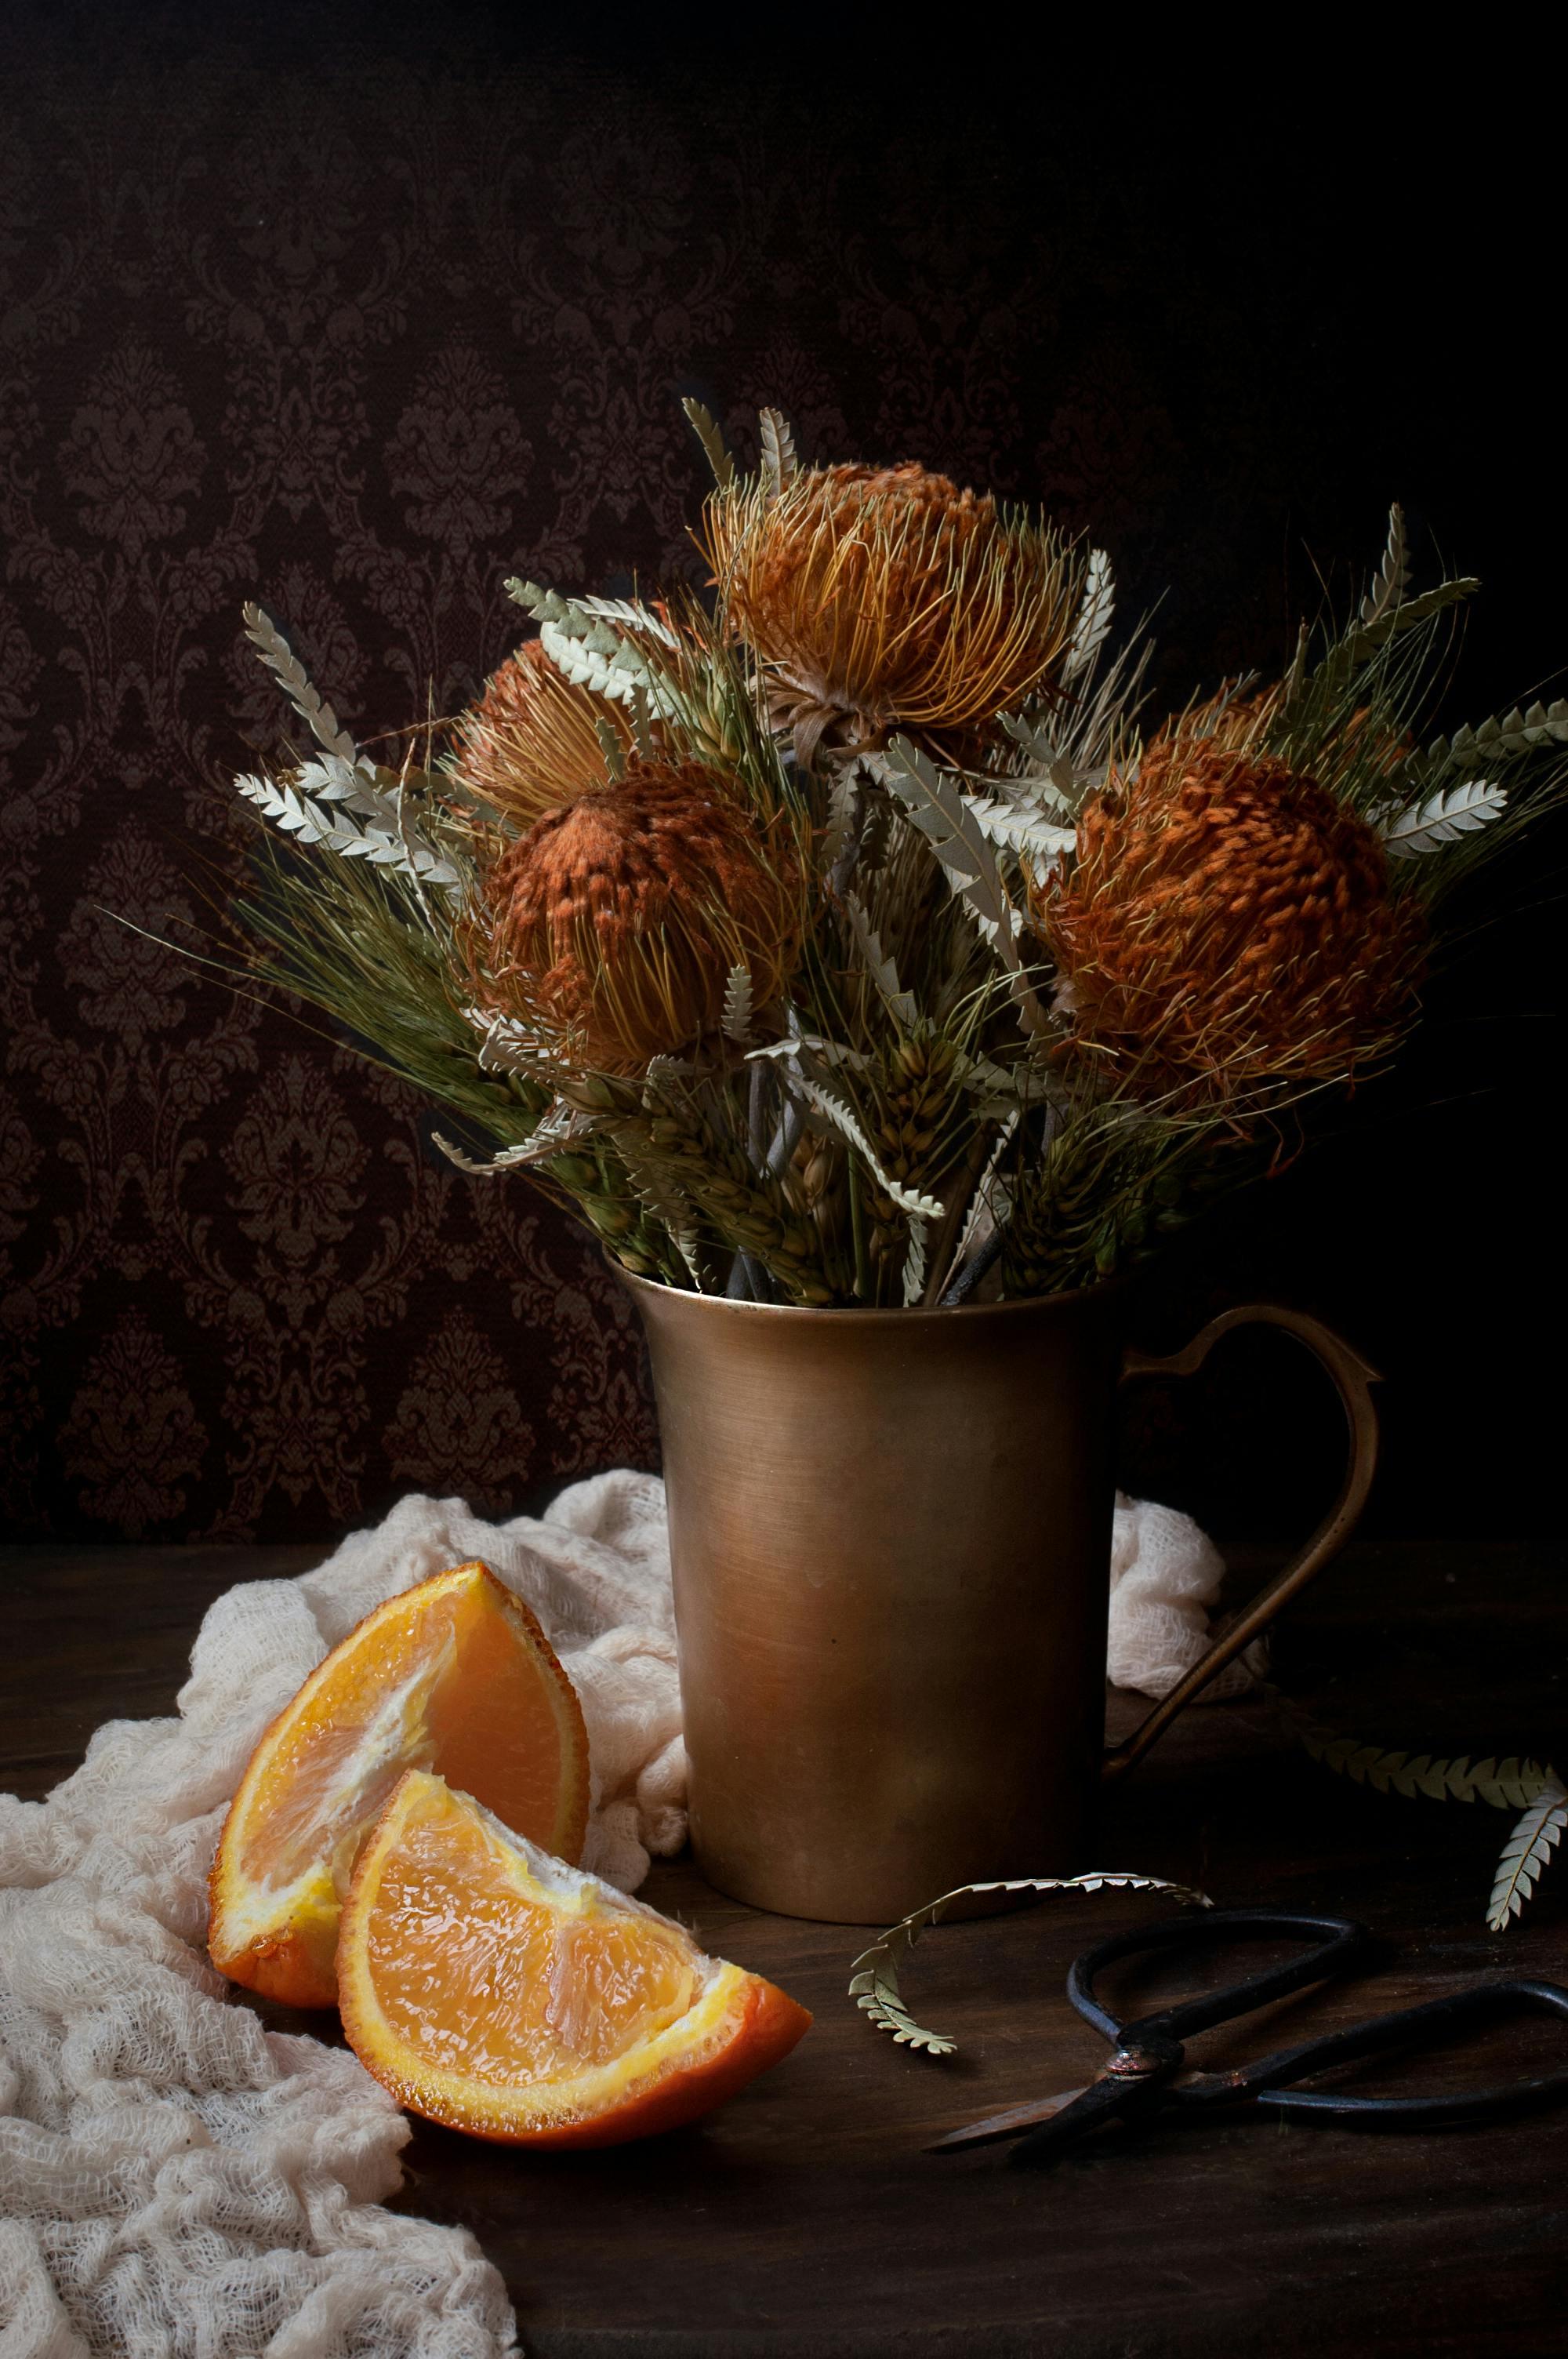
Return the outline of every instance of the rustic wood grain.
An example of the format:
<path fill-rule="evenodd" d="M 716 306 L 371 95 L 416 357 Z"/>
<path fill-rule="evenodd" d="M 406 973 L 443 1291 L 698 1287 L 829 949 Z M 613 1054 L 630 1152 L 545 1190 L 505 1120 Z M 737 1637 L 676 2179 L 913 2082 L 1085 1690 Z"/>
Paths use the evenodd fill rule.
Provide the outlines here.
<path fill-rule="evenodd" d="M 599 2157 L 527 2158 L 416 2125 L 401 2207 L 471 2228 L 510 2281 L 528 2351 L 546 2359 L 1234 2359 L 1234 2354 L 1542 2354 L 1568 2349 L 1561 2300 L 1568 2238 L 1568 2114 L 1441 2136 L 1377 2136 L 1235 2120 L 1178 2130 L 1113 2131 L 1041 2178 L 1010 2171 L 996 2150 L 939 2159 L 920 2152 L 927 2138 L 1013 2099 L 1078 2084 L 1104 2052 L 1060 1995 L 1076 1951 L 1152 1905 L 1129 1897 L 1059 1901 L 931 1935 L 903 1976 L 917 2014 L 960 2038 L 957 2057 L 935 2062 L 874 2033 L 843 1995 L 864 1931 L 769 1918 L 713 1895 L 686 1861 L 657 1865 L 645 1897 L 694 1925 L 707 1946 L 772 1975 L 816 2012 L 816 2027 L 793 2058 L 705 2126 Z M 1379 1973 L 1292 2002 L 1249 2029 L 1253 2049 L 1382 2008 L 1510 1972 L 1568 1979 L 1568 1866 L 1553 1869 L 1522 1928 L 1498 1938 L 1481 1921 L 1505 1815 L 1376 1796 L 1325 1774 L 1291 1745 L 1261 1705 L 1195 1710 L 1108 1804 L 1098 1863 L 1201 1882 L 1218 1900 L 1319 1907 L 1365 1918 L 1383 1941 Z M 1445 1751 L 1532 1750 L 1563 1759 L 1568 1582 L 1539 1550 L 1412 1546 L 1352 1549 L 1298 1612 L 1279 1647 L 1280 1676 L 1335 1725 L 1383 1741 Z M 232 1580 L 297 1572 L 318 1550 L 27 1549 L 0 1554 L 13 1638 L 0 1679 L 0 1778 L 27 1793 L 46 1792 L 104 1715 L 168 1709 L 200 1610 Z M 1498 2033 L 1486 2054 L 1423 2060 L 1431 2085 L 1519 2070 L 1552 2035 L 1545 2025 Z M 272 2022 L 337 2036 L 332 2021 L 263 2008 Z M 1219 2029 L 1197 2052 L 1241 2052 L 1236 2033 Z"/>

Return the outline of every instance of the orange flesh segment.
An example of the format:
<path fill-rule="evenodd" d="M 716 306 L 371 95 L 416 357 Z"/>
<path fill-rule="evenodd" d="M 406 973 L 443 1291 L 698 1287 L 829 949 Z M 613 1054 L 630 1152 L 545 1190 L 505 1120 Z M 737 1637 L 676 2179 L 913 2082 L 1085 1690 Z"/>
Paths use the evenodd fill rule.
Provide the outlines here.
<path fill-rule="evenodd" d="M 476 1562 L 423 1582 L 370 1614 L 322 1663 L 264 1736 L 241 1782 L 214 1863 L 210 1943 L 215 1964 L 236 1980 L 297 2005 L 330 2005 L 336 1996 L 333 1961 L 339 1913 L 359 1851 L 397 1780 L 410 1766 L 443 1769 L 550 1850 L 576 1858 L 587 1826 L 587 1741 L 576 1697 L 530 1612 Z"/>
<path fill-rule="evenodd" d="M 344 1915 L 339 1965 L 343 2026 L 361 2061 L 406 2105 L 449 2126 L 514 2143 L 596 2146 L 694 2120 L 780 2059 L 808 2027 L 810 2016 L 768 1982 L 703 1954 L 685 1929 L 539 1851 L 438 1777 L 413 1770 L 401 1780 L 362 1854 Z"/>
<path fill-rule="evenodd" d="M 698 1952 L 680 1929 L 618 1908 L 569 1913 L 513 1873 L 481 1821 L 469 1812 L 441 1808 L 413 1817 L 383 1869 L 368 1940 L 369 1967 L 388 2027 L 417 2049 L 435 2071 L 457 2071 L 500 2086 L 570 2075 L 611 2061 L 685 2015 L 697 1995 Z"/>

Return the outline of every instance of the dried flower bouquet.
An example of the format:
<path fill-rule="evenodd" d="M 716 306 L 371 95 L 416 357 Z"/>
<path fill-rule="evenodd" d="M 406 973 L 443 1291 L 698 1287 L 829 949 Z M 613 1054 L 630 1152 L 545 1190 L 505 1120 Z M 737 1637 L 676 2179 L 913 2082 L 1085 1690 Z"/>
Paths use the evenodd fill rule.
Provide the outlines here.
<path fill-rule="evenodd" d="M 1377 1069 L 1409 1030 L 1445 897 L 1568 782 L 1568 702 L 1534 706 L 1422 744 L 1416 735 L 1465 578 L 1412 593 L 1399 508 L 1380 567 L 1347 624 L 1307 630 L 1277 682 L 1240 679 L 1151 725 L 1141 635 L 1112 652 L 1113 586 L 1108 559 L 918 466 L 803 468 L 784 419 L 764 410 L 757 472 L 741 474 L 707 415 L 688 405 L 716 476 L 699 533 L 714 592 L 642 603 L 509 585 L 537 627 L 455 722 L 407 734 L 400 765 L 379 764 L 347 737 L 267 616 L 250 606 L 246 628 L 316 741 L 310 756 L 237 788 L 290 842 L 270 836 L 242 911 L 259 973 L 346 1025 L 367 1051 L 463 1119 L 464 1142 L 438 1141 L 465 1171 L 522 1170 L 575 1205 L 626 1268 L 676 1287 L 804 1306 L 925 1305 L 1070 1289 L 1123 1269 L 1217 1195 L 1277 1160 L 1309 1102 Z"/>

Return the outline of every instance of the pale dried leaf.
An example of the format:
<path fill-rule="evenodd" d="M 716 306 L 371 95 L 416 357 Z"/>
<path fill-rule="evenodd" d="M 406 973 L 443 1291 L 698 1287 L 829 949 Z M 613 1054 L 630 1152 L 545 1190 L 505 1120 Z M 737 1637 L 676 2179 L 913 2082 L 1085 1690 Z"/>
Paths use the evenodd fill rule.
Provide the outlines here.
<path fill-rule="evenodd" d="M 316 690 L 281 631 L 257 603 L 247 601 L 241 611 L 245 633 L 324 750 L 352 766 L 359 761 L 358 748 L 338 722 L 333 710 Z"/>
<path fill-rule="evenodd" d="M 869 1071 L 871 1059 L 846 1044 L 816 1035 L 793 1030 L 787 1037 L 749 1050 L 747 1061 L 768 1060 L 799 1063 L 804 1057 L 828 1070 L 840 1068 L 860 1073 Z"/>
<path fill-rule="evenodd" d="M 886 1173 L 860 1122 L 847 1104 L 798 1068 L 788 1074 L 788 1084 L 862 1157 L 880 1187 L 903 1212 L 934 1220 L 942 1218 L 944 1208 L 940 1201 L 907 1188 Z"/>
<path fill-rule="evenodd" d="M 829 788 L 827 822 L 823 849 L 823 857 L 840 891 L 848 880 L 860 819 L 861 801 L 865 789 L 857 766 L 851 764 L 838 772 Z M 841 862 L 844 865 L 844 875 L 838 875 Z"/>
<path fill-rule="evenodd" d="M 1025 803 L 964 793 L 963 806 L 991 843 L 1016 855 L 1026 855 L 1037 871 L 1051 868 L 1076 848 L 1076 828 L 1046 818 L 1037 808 Z"/>
<path fill-rule="evenodd" d="M 1404 516 L 1401 506 L 1396 502 L 1390 506 L 1388 541 L 1380 568 L 1362 603 L 1358 618 L 1363 626 L 1374 624 L 1402 602 L 1410 573 Z"/>
<path fill-rule="evenodd" d="M 890 2033 L 895 2041 L 939 2057 L 957 2052 L 957 2042 L 946 2035 L 930 2032 L 917 2024 L 903 2003 L 899 1984 L 899 1966 L 925 1931 L 939 1922 L 953 1904 L 976 1895 L 1118 1890 L 1162 1892 L 1185 1905 L 1209 1908 L 1215 1904 L 1203 1891 L 1161 1878 L 1125 1871 L 1089 1871 L 1076 1876 L 1009 1879 L 976 1884 L 947 1892 L 903 1919 L 854 1961 L 849 1993 L 875 2027 Z"/>
<path fill-rule="evenodd" d="M 1505 714 L 1492 716 L 1476 724 L 1464 724 L 1450 736 L 1434 739 L 1421 757 L 1408 766 L 1412 776 L 1431 777 L 1454 767 L 1518 760 L 1552 746 L 1568 745 L 1568 700 L 1559 699 L 1547 705 L 1536 701 L 1525 709 L 1515 708 Z"/>
<path fill-rule="evenodd" d="M 649 697 L 645 686 L 639 682 L 634 688 L 630 702 L 635 745 L 638 756 L 643 762 L 653 762 L 657 751 L 653 727 Z"/>
<path fill-rule="evenodd" d="M 1548 1777 L 1538 1797 L 1517 1822 L 1501 1854 L 1487 1909 L 1487 1923 L 1493 1931 L 1504 1931 L 1512 1919 L 1519 1916 L 1568 1824 L 1568 1790 L 1554 1775 Z"/>
<path fill-rule="evenodd" d="M 733 462 L 725 445 L 720 429 L 711 415 L 700 402 L 689 397 L 683 400 L 682 408 L 701 443 L 717 487 L 720 491 L 727 491 L 734 484 L 736 473 Z"/>
<path fill-rule="evenodd" d="M 775 497 L 793 482 L 798 471 L 798 460 L 793 431 L 781 411 L 765 406 L 759 413 L 760 445 L 762 480 L 769 492 Z"/>
<path fill-rule="evenodd" d="M 752 1018 L 752 987 L 751 974 L 746 966 L 738 964 L 730 969 L 727 979 L 721 1018 L 721 1028 L 728 1038 L 743 1049 L 751 1040 Z"/>
<path fill-rule="evenodd" d="M 878 993 L 897 1025 L 907 1033 L 918 1019 L 914 996 L 902 988 L 895 962 L 886 952 L 864 907 L 855 895 L 846 893 L 842 904 L 863 962 Z"/>
<path fill-rule="evenodd" d="M 250 776 L 235 779 L 235 791 L 276 825 L 307 844 L 399 870 L 422 884 L 460 890 L 463 881 L 459 870 L 399 812 L 391 798 L 384 798 L 389 816 L 379 825 L 367 819 L 362 823 L 346 806 L 315 799 L 297 782 Z M 380 801 L 367 789 L 362 799 L 377 810 Z M 308 779 L 315 766 L 298 775 Z"/>
<path fill-rule="evenodd" d="M 903 1301 L 906 1309 L 919 1302 L 925 1285 L 929 1225 L 926 1220 L 915 1215 L 910 1222 L 907 1253 L 903 1274 Z"/>
<path fill-rule="evenodd" d="M 1381 817 L 1378 822 L 1387 853 L 1394 859 L 1414 859 L 1487 826 L 1501 815 L 1508 802 L 1507 789 L 1497 782 L 1476 778 L 1445 789 L 1438 789 L 1422 801 Z"/>
<path fill-rule="evenodd" d="M 1083 598 L 1061 670 L 1062 680 L 1069 681 L 1090 669 L 1109 631 L 1115 606 L 1114 580 L 1110 560 L 1105 551 L 1096 549 L 1089 552 Z"/>
<path fill-rule="evenodd" d="M 1013 995 L 1025 1027 L 1035 1032 L 1048 1029 L 1049 1020 L 1023 971 L 1016 939 L 1021 925 L 986 836 L 967 810 L 961 791 L 906 737 L 893 737 L 880 772 L 900 799 L 912 821 L 927 837 L 956 896 L 1013 978 Z"/>
<path fill-rule="evenodd" d="M 503 1149 L 489 1160 L 476 1160 L 438 1131 L 432 1133 L 433 1143 L 451 1163 L 470 1176 L 490 1176 L 535 1164 L 561 1152 L 580 1133 L 568 1125 L 557 1128 L 546 1123 L 530 1140 Z"/>
<path fill-rule="evenodd" d="M 608 776 L 612 783 L 620 783 L 625 773 L 624 745 L 619 733 L 606 718 L 596 714 L 593 723 L 594 731 L 602 753 Z"/>

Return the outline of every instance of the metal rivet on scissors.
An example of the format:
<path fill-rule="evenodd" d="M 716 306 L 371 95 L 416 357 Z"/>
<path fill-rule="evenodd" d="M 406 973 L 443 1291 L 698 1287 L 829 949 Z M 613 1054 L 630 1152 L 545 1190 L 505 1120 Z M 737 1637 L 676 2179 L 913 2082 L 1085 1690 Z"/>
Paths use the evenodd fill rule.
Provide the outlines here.
<path fill-rule="evenodd" d="M 1010 2159 L 1021 2163 L 1050 2162 L 1067 2146 L 1109 2119 L 1146 2118 L 1163 2112 L 1183 2118 L 1218 2106 L 1245 2104 L 1315 2122 L 1368 2128 L 1431 2129 L 1516 2115 L 1568 2098 L 1568 2070 L 1467 2093 L 1381 2099 L 1304 2090 L 1294 2085 L 1360 2058 L 1438 2045 L 1453 2035 L 1519 2012 L 1543 2011 L 1568 2018 L 1568 1989 L 1552 1983 L 1518 1979 L 1476 1985 L 1285 2049 L 1228 2072 L 1184 2072 L 1184 2038 L 1345 1971 L 1366 1949 L 1368 1930 L 1352 1919 L 1260 1908 L 1212 1912 L 1198 1920 L 1177 1919 L 1113 1936 L 1080 1956 L 1068 1973 L 1066 1993 L 1076 2010 L 1113 2045 L 1109 2061 L 1086 2088 L 993 2114 L 935 2142 L 931 2152 L 951 2152 L 997 2141 L 1019 2139 Z M 1095 1999 L 1094 1977 L 1115 1961 L 1149 1952 L 1182 1951 L 1212 1941 L 1304 1938 L 1314 1945 L 1291 1961 L 1217 1990 L 1195 1995 L 1133 2021 L 1121 2022 Z"/>

